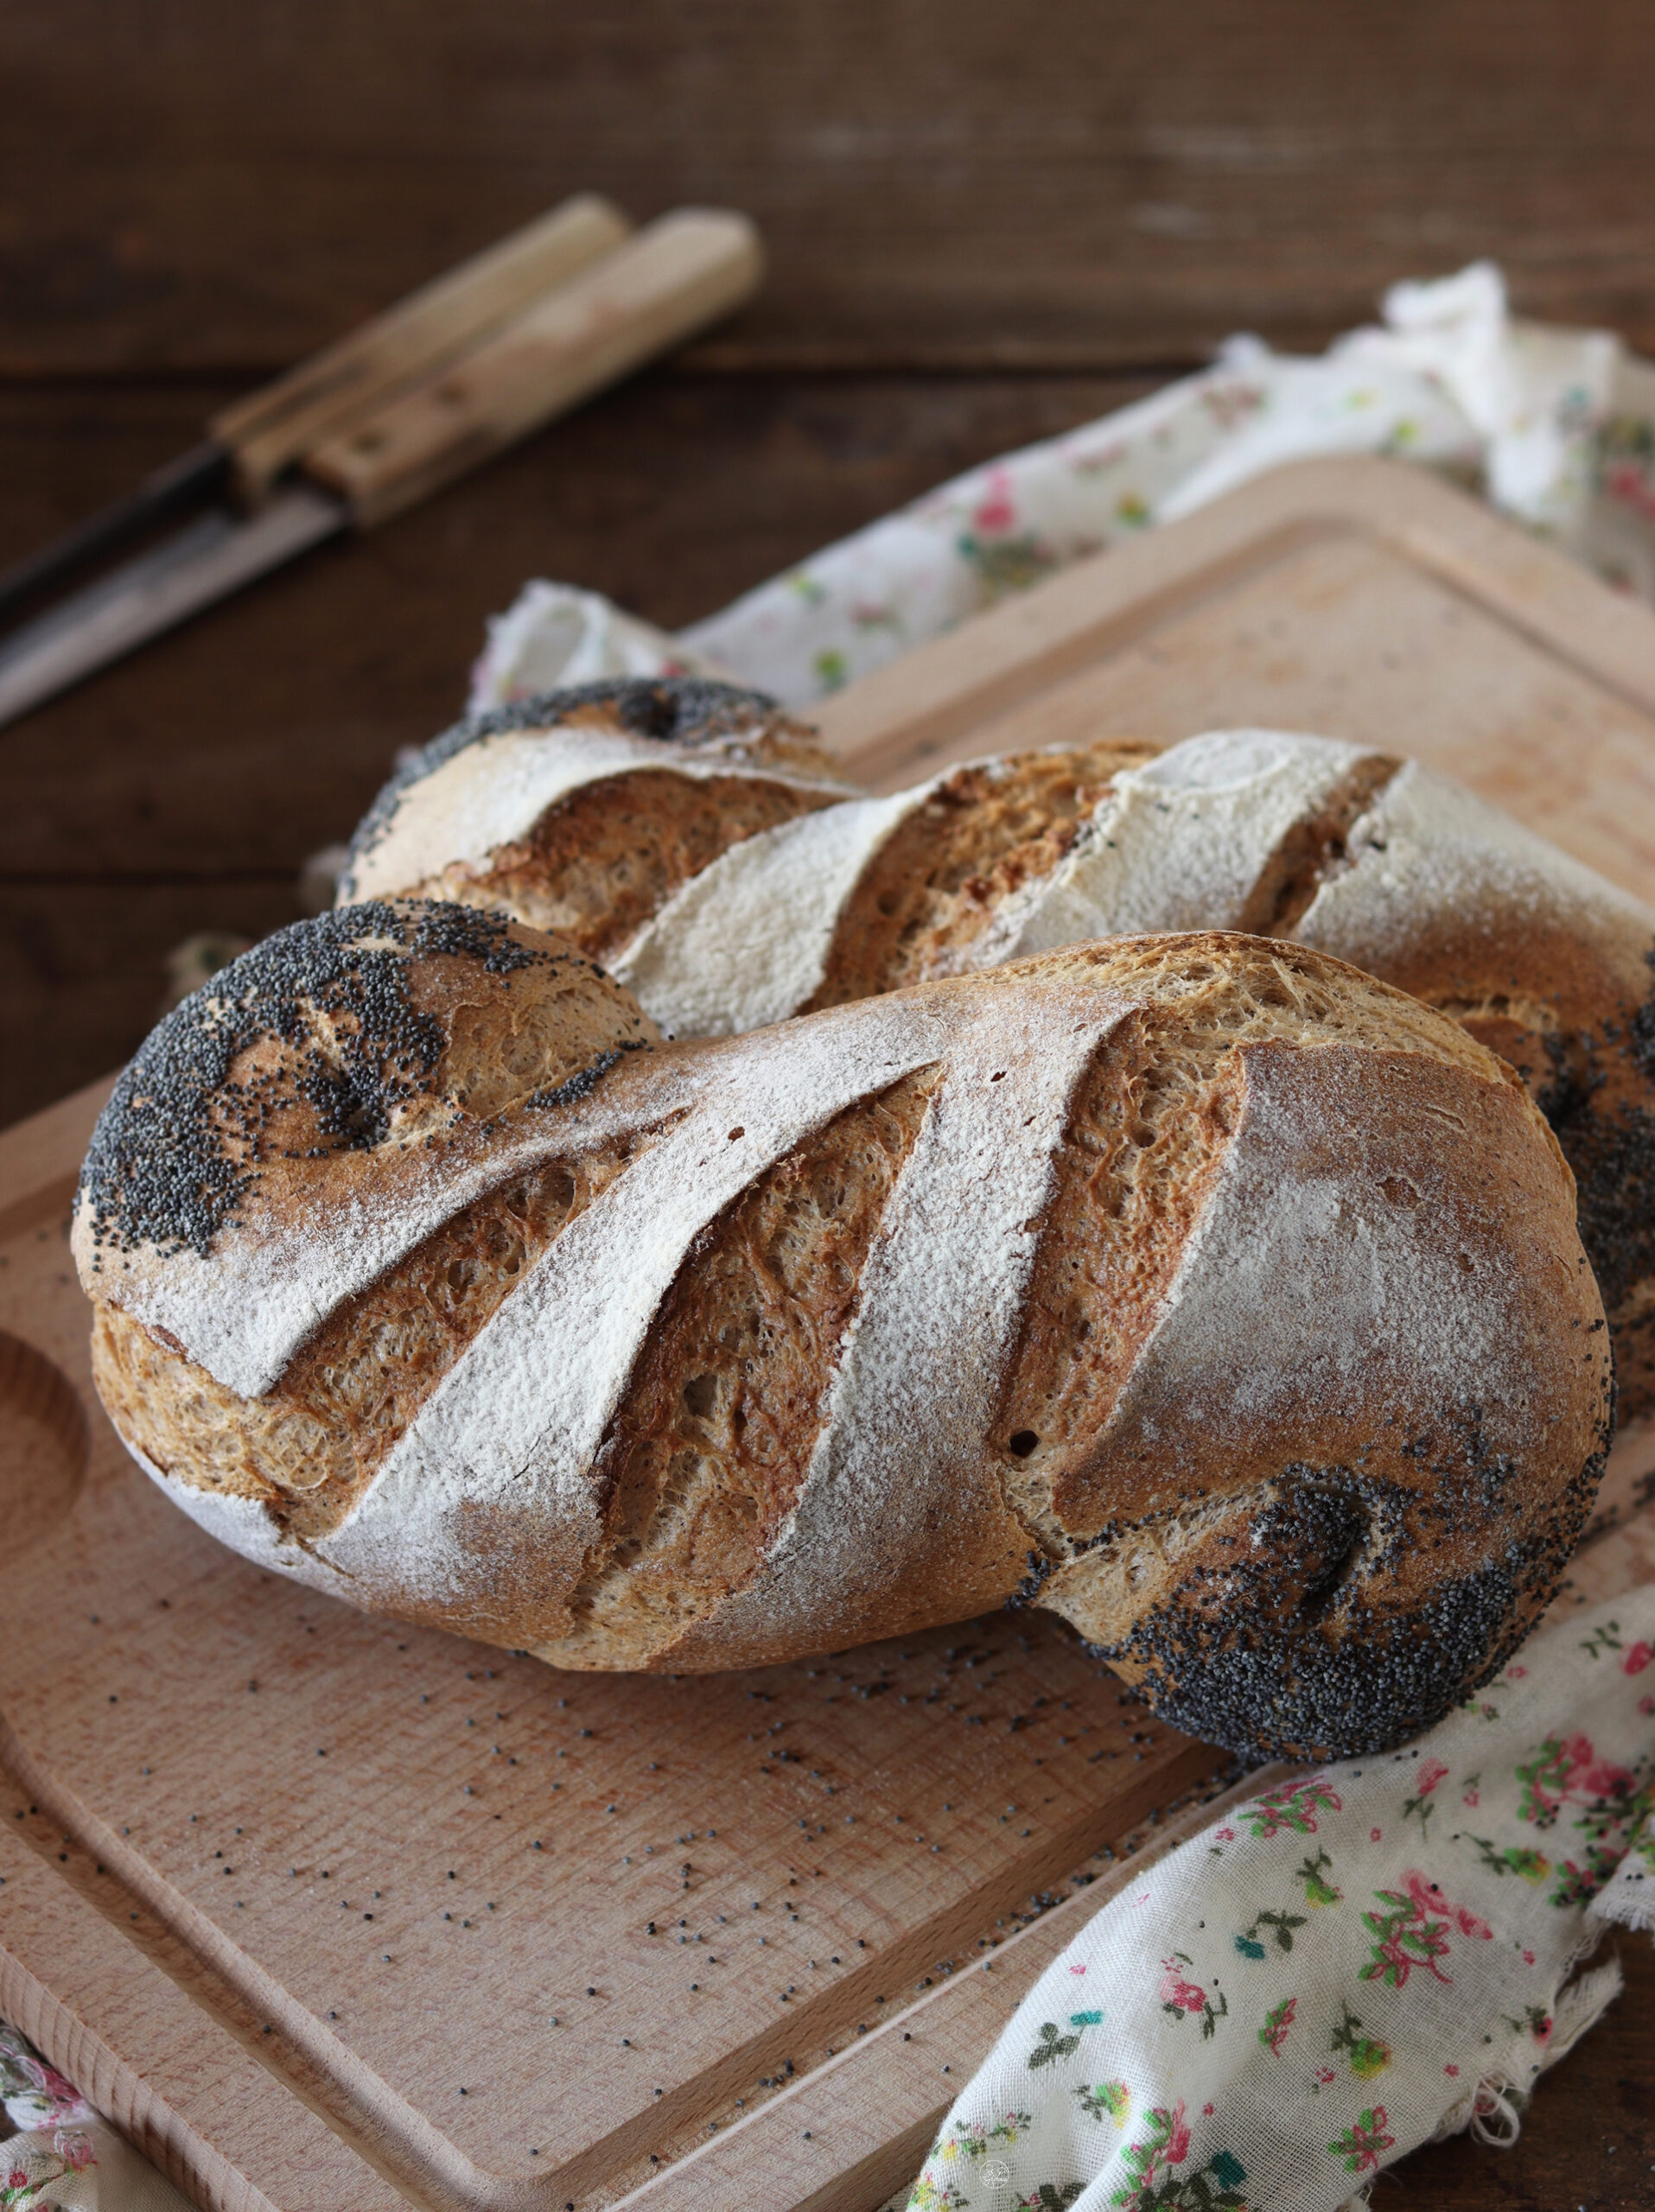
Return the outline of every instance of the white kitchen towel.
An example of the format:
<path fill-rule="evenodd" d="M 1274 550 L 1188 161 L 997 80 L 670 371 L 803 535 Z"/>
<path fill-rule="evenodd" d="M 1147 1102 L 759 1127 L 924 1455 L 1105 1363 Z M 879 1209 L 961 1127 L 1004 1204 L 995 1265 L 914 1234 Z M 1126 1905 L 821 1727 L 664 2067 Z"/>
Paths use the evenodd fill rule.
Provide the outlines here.
<path fill-rule="evenodd" d="M 1285 461 L 1338 454 L 1383 454 L 1422 462 L 1482 489 L 1494 505 L 1590 563 L 1614 583 L 1655 601 L 1655 367 L 1628 354 L 1614 334 L 1544 327 L 1512 317 L 1499 270 L 1482 262 L 1438 283 L 1398 284 L 1385 296 L 1383 327 L 1350 333 L 1319 358 L 1282 356 L 1254 337 L 1232 339 L 1214 365 L 1121 411 L 977 467 L 834 545 L 674 638 L 615 609 L 599 595 L 541 581 L 527 585 L 509 613 L 493 621 L 470 689 L 474 711 L 558 685 L 609 676 L 683 672 L 725 674 L 804 708 L 1008 594 L 1160 522 L 1176 518 Z"/>
<path fill-rule="evenodd" d="M 1592 2024 L 1621 1985 L 1614 1962 L 1579 1970 L 1607 1923 L 1655 1925 L 1655 1589 L 1643 1587 L 1546 1630 L 1455 1714 L 1400 1752 L 1333 1764 L 1264 1791 L 1120 1889 L 1046 1969 L 953 2108 L 907 2202 L 912 2212 L 1333 2212 L 1410 2149 L 1466 2127 L 1508 2141 L 1535 2078 Z"/>

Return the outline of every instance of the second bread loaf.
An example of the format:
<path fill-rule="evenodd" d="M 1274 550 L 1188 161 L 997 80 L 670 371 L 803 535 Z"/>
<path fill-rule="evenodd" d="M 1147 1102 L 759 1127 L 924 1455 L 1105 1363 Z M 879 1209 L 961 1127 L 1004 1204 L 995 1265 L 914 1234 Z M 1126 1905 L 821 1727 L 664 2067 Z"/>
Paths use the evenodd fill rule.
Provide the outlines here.
<path fill-rule="evenodd" d="M 1557 1135 L 1577 1179 L 1580 1228 L 1612 1318 L 1624 1417 L 1655 1408 L 1655 912 L 1458 785 L 1391 753 L 1279 731 L 1211 732 L 1165 750 L 1111 741 L 965 765 L 889 798 L 848 797 L 823 782 L 805 798 L 779 779 L 771 801 L 788 816 L 759 824 L 750 782 L 729 815 L 718 852 L 659 884 L 648 907 L 635 897 L 633 859 L 604 871 L 582 857 L 577 935 L 675 1035 L 728 1034 L 809 1010 L 1105 935 L 1203 928 L 1253 931 L 1321 948 L 1441 1008 L 1516 1067 Z M 512 753 L 481 724 L 462 725 L 364 827 L 354 866 L 357 884 L 385 893 L 423 887 L 430 853 L 445 853 L 444 893 L 532 920 L 573 909 L 565 810 L 577 801 L 513 799 L 508 754 L 557 757 L 580 788 L 579 804 L 658 851 L 703 803 L 697 747 L 658 742 L 621 779 L 602 767 L 595 724 L 619 709 L 554 694 L 513 711 Z M 482 785 L 494 792 L 519 842 L 489 844 L 471 827 L 458 795 Z M 775 711 L 750 695 L 722 693 L 722 728 L 763 736 Z M 748 774 L 773 775 L 755 753 Z"/>

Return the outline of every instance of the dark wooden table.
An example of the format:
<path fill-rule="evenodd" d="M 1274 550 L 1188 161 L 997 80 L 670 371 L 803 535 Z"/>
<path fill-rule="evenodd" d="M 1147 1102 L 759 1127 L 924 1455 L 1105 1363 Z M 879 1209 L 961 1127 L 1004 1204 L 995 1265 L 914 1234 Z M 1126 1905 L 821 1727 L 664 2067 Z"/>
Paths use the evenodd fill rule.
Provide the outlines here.
<path fill-rule="evenodd" d="M 328 548 L 0 735 L 0 1124 L 35 1109 L 127 1056 L 157 1011 L 168 949 L 200 929 L 257 935 L 292 917 L 302 860 L 347 832 L 403 744 L 426 738 L 456 713 L 485 618 L 535 573 L 590 584 L 669 626 L 710 611 L 772 571 L 976 460 L 1109 410 L 1199 361 L 1232 329 L 1308 348 L 1368 315 L 1386 283 L 1493 254 L 1525 313 L 1616 327 L 1655 353 L 1655 32 L 1646 0 L 1404 0 L 1386 10 L 1203 0 L 1152 10 L 1116 0 L 845 0 L 452 7 L 334 0 L 226 8 L 207 0 L 0 0 L 0 560 L 11 559 L 192 441 L 208 410 L 572 189 L 602 188 L 640 218 L 686 200 L 742 206 L 764 226 L 773 264 L 765 296 L 735 324 L 371 538 Z M 1629 1988 L 1607 2024 L 1542 2084 L 1524 2140 L 1509 2154 L 1457 2144 L 1423 2153 L 1380 2183 L 1378 2204 L 1557 2212 L 1655 2205 L 1655 1956 L 1634 1938 L 1622 1944 Z"/>

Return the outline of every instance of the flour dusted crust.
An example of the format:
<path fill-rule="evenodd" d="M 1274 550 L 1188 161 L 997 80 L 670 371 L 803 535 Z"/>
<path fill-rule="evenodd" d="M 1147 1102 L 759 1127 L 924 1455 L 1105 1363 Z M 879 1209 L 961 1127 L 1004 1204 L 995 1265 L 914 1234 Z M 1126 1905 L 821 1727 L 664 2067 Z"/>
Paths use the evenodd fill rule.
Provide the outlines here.
<path fill-rule="evenodd" d="M 235 962 L 161 1025 L 118 1083 L 84 1166 L 73 1231 L 78 1263 L 87 1282 L 143 1311 L 151 1330 L 182 1343 L 224 1386 L 249 1397 L 267 1390 L 318 1323 L 520 1159 L 530 1161 L 544 1112 L 586 1097 L 621 1057 L 649 1047 L 659 1032 L 600 969 L 569 948 L 481 913 L 419 902 L 371 903 L 283 931 Z M 226 1302 L 221 1252 L 227 1238 L 239 1254 L 237 1300 Z"/>
<path fill-rule="evenodd" d="M 685 881 L 614 960 L 614 970 L 646 1007 L 666 1009 L 672 1033 L 693 1036 L 730 1035 L 777 1022 L 811 1003 L 819 990 L 844 907 L 880 848 L 924 800 L 921 795 L 903 794 L 894 799 L 854 799 L 819 810 L 729 847 L 700 873 Z"/>
<path fill-rule="evenodd" d="M 357 831 L 340 885 L 340 903 L 410 892 L 494 909 L 570 938 L 583 950 L 606 956 L 626 941 L 672 892 L 737 842 L 850 796 L 833 764 L 767 697 L 718 683 L 625 679 L 574 688 L 468 719 L 424 747 L 383 791 Z"/>
<path fill-rule="evenodd" d="M 366 905 L 282 933 L 169 1017 L 137 1059 L 99 1127 L 76 1206 L 75 1251 L 97 1308 L 93 1371 L 116 1426 L 139 1462 L 200 1523 L 252 1559 L 368 1608 L 462 1630 L 571 1667 L 694 1669 L 762 1663 L 972 1615 L 1016 1593 L 1059 1611 L 1170 1716 L 1238 1746 L 1319 1754 L 1386 1743 L 1429 1722 L 1503 1661 L 1552 1591 L 1596 1486 L 1610 1408 L 1607 1338 L 1557 1147 L 1510 1071 L 1448 1020 L 1314 950 L 1207 932 L 1084 946 L 841 1006 L 736 1038 L 665 1044 L 633 1000 L 572 947 L 466 907 L 404 900 Z M 177 1132 L 169 1165 L 153 1168 L 161 1125 Z"/>
<path fill-rule="evenodd" d="M 460 894 L 551 926 L 578 893 L 585 935 L 665 1031 L 678 1036 L 737 1033 L 791 1014 L 1107 935 L 1219 927 L 1315 944 L 1442 1008 L 1516 1066 L 1561 1141 L 1577 1182 L 1580 1227 L 1611 1315 L 1623 1417 L 1655 1412 L 1655 913 L 1460 787 L 1396 756 L 1314 737 L 1246 728 L 1206 733 L 1164 751 L 1116 741 L 969 765 L 887 799 L 842 796 L 765 824 L 747 815 L 715 855 L 674 869 L 652 906 L 630 894 L 611 863 L 582 880 L 544 846 L 531 868 L 474 882 Z M 647 804 L 684 815 L 686 779 L 653 797 L 607 769 L 584 787 L 587 804 L 620 823 Z M 418 881 L 393 834 L 379 853 L 386 887 Z M 435 849 L 444 836 L 435 803 L 424 829 Z M 567 737 L 571 776 L 586 739 Z"/>
<path fill-rule="evenodd" d="M 1300 940 L 1348 960 L 1439 1007 L 1515 1066 L 1555 1132 L 1576 1179 L 1581 1233 L 1597 1276 L 1614 1333 L 1622 1415 L 1632 1418 L 1655 1411 L 1655 912 L 1461 787 L 1410 761 L 1385 783 L 1352 827 L 1342 862 L 1328 870 L 1294 932 Z"/>

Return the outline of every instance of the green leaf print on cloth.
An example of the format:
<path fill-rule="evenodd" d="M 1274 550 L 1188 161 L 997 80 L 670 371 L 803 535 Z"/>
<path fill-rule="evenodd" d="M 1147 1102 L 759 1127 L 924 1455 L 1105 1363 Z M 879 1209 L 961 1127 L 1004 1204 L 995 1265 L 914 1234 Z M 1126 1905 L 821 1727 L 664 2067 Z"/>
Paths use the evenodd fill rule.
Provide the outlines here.
<path fill-rule="evenodd" d="M 1229 2151 L 1219 2150 L 1200 2170 L 1180 2176 L 1173 2171 L 1189 2158 L 1192 2140 L 1181 2101 L 1170 2110 L 1158 2107 L 1147 2115 L 1149 2131 L 1145 2141 L 1127 2146 L 1122 2157 L 1133 2178 L 1110 2199 L 1126 2212 L 1247 2212 L 1246 2201 L 1238 2191 L 1246 2177 L 1244 2168 Z"/>
<path fill-rule="evenodd" d="M 1093 2119 L 1111 2120 L 1117 2127 L 1123 2126 L 1130 2107 L 1130 2094 L 1126 2084 L 1121 2082 L 1108 2082 L 1088 2088 L 1084 2086 L 1075 2091 L 1082 2110 Z"/>
<path fill-rule="evenodd" d="M 1267 1955 L 1265 1942 L 1260 1940 L 1260 1929 L 1268 1929 L 1276 1948 L 1286 1955 L 1293 1949 L 1293 1931 L 1307 1925 L 1307 1916 L 1266 1910 L 1257 1915 L 1251 1926 L 1235 1938 L 1235 1948 L 1244 1955 L 1261 1960 Z"/>
<path fill-rule="evenodd" d="M 1347 2054 L 1352 2073 L 1361 2080 L 1372 2079 L 1388 2068 L 1392 2056 L 1390 2046 L 1381 2040 L 1361 2034 L 1362 2022 L 1346 2005 L 1341 2005 L 1341 2019 L 1331 2034 L 1329 2048 L 1333 2052 Z"/>
<path fill-rule="evenodd" d="M 1353 2173 L 1375 2171 L 1381 2162 L 1381 2152 L 1394 2146 L 1395 2138 L 1384 2132 L 1388 2121 L 1385 2107 L 1381 2104 L 1369 2108 L 1327 2147 L 1334 2155 L 1342 2157 L 1346 2169 Z"/>
<path fill-rule="evenodd" d="M 1296 2011 L 1296 1998 L 1289 1997 L 1283 1999 L 1266 2013 L 1264 2024 L 1258 2031 L 1259 2040 L 1267 2048 L 1279 2056 Z"/>
<path fill-rule="evenodd" d="M 1317 1834 L 1319 1815 L 1342 1810 L 1342 1802 L 1321 1776 L 1264 1793 L 1257 1804 L 1245 1808 L 1238 1817 L 1249 1824 L 1255 1840 L 1268 1840 L 1285 1829 L 1301 1836 Z"/>
<path fill-rule="evenodd" d="M 1049 2181 L 1043 2181 L 1028 2195 L 1018 2199 L 1019 2212 L 1066 2212 L 1081 2193 L 1085 2185 L 1081 2181 L 1076 2180 L 1060 2186 Z"/>
<path fill-rule="evenodd" d="M 1314 1907 L 1322 1908 L 1336 1904 L 1342 1901 L 1343 1892 L 1326 1878 L 1332 1868 L 1332 1861 L 1325 1850 L 1318 1850 L 1313 1858 L 1308 1854 L 1295 1872 L 1295 1878 L 1303 1883 L 1306 1903 Z"/>
<path fill-rule="evenodd" d="M 1028 2054 L 1026 2063 L 1030 2069 L 1041 2068 L 1073 2053 L 1079 2046 L 1080 2037 L 1079 2033 L 1060 2034 L 1056 2023 L 1048 2021 L 1041 2024 L 1038 2044 Z"/>
<path fill-rule="evenodd" d="M 911 2199 L 915 2212 L 1053 2212 L 1073 2202 L 1122 2212 L 1335 2212 L 1378 2171 L 1433 2136 L 1518 2111 L 1537 2075 L 1601 2012 L 1619 1985 L 1612 1963 L 1581 1971 L 1576 1961 L 1610 1916 L 1633 1926 L 1655 1921 L 1655 1589 L 1641 1590 L 1541 1634 L 1476 1698 L 1404 1751 L 1266 1777 L 1181 1847 L 1102 1876 L 1112 1891 L 1041 1972 L 976 2078 L 963 2090 Z M 1017 2128 L 990 2160 L 960 2150 L 1010 2113 Z M 1083 1973 L 1092 2011 L 1072 2012 L 1075 1977 Z"/>
<path fill-rule="evenodd" d="M 1375 1891 L 1383 1911 L 1364 1913 L 1363 1923 L 1373 1938 L 1369 1962 L 1359 1970 L 1362 1980 L 1382 1979 L 1388 1987 L 1405 1988 L 1412 1974 L 1420 1967 L 1445 1985 L 1453 1980 L 1441 1964 L 1449 1955 L 1454 1935 L 1485 1941 L 1492 1940 L 1492 1927 L 1467 1909 L 1448 1904 L 1436 1883 L 1412 1869 L 1404 1875 L 1404 1889 Z"/>

